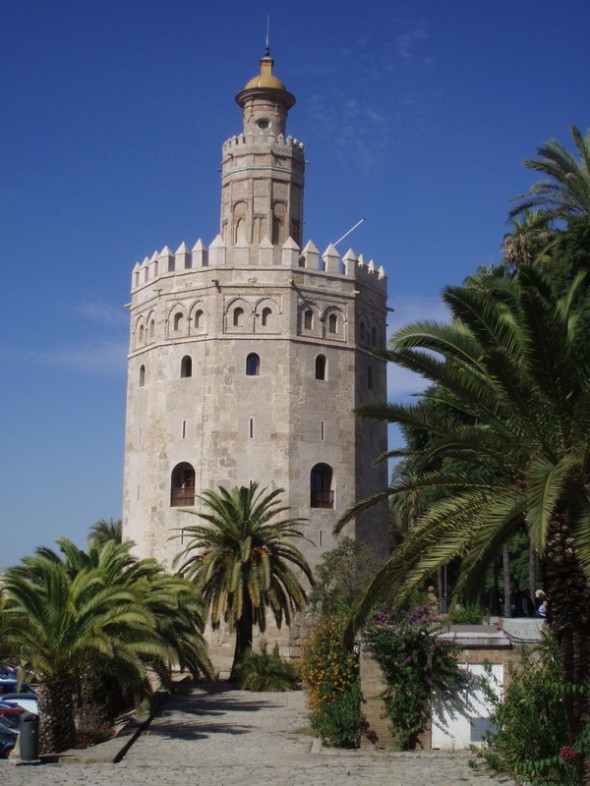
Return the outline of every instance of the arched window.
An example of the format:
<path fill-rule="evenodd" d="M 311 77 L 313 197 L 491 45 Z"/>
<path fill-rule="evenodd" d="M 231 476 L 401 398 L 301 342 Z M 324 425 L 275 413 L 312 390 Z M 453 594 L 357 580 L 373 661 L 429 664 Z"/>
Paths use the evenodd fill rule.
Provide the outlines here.
<path fill-rule="evenodd" d="M 138 335 L 138 341 L 139 345 L 143 345 L 145 338 L 145 331 L 143 323 L 139 328 Z"/>
<path fill-rule="evenodd" d="M 236 307 L 233 312 L 233 326 L 240 326 L 243 324 L 244 310 L 240 307 Z"/>
<path fill-rule="evenodd" d="M 155 320 L 153 319 L 152 318 L 149 324 L 149 337 L 153 339 L 155 335 Z"/>
<path fill-rule="evenodd" d="M 200 309 L 195 312 L 194 319 L 194 327 L 197 329 L 201 329 L 204 325 L 204 313 L 202 309 Z"/>
<path fill-rule="evenodd" d="M 261 323 L 263 327 L 269 327 L 271 322 L 272 310 L 269 306 L 262 309 L 261 319 Z"/>
<path fill-rule="evenodd" d="M 304 329 L 311 330 L 313 325 L 313 313 L 311 309 L 307 309 L 304 313 Z"/>
<path fill-rule="evenodd" d="M 320 508 L 333 509 L 334 505 L 334 493 L 332 487 L 332 469 L 329 465 L 322 463 L 318 463 L 312 468 L 310 476 L 310 507 L 315 508 Z"/>
<path fill-rule="evenodd" d="M 374 382 L 373 367 L 369 365 L 367 369 L 367 386 L 369 390 L 373 390 L 374 384 Z"/>
<path fill-rule="evenodd" d="M 186 378 L 192 376 L 192 358 L 189 356 L 183 356 L 181 363 L 181 372 L 180 374 L 181 378 Z"/>
<path fill-rule="evenodd" d="M 317 355 L 315 363 L 315 378 L 319 380 L 326 380 L 326 357 L 323 355 Z"/>
<path fill-rule="evenodd" d="M 251 353 L 247 356 L 246 363 L 246 375 L 251 376 L 258 376 L 260 373 L 260 357 L 255 353 Z"/>
<path fill-rule="evenodd" d="M 373 347 L 377 347 L 377 328 L 373 326 L 371 330 L 371 343 Z"/>
<path fill-rule="evenodd" d="M 182 329 L 183 324 L 183 315 L 181 312 L 177 312 L 174 316 L 174 321 L 173 323 L 174 327 L 174 331 L 177 332 Z"/>
<path fill-rule="evenodd" d="M 139 387 L 143 387 L 145 384 L 145 379 L 146 373 L 145 366 L 141 364 L 139 371 Z"/>
<path fill-rule="evenodd" d="M 171 507 L 193 506 L 195 499 L 195 469 L 188 463 L 184 462 L 177 465 L 173 470 L 171 476 L 171 496 L 170 503 Z"/>
<path fill-rule="evenodd" d="M 364 343 L 366 340 L 366 328 L 365 323 L 361 320 L 359 329 L 360 337 L 360 342 Z"/>
<path fill-rule="evenodd" d="M 336 334 L 338 326 L 337 321 L 337 315 L 333 313 L 329 315 L 328 322 L 328 329 L 330 334 Z"/>

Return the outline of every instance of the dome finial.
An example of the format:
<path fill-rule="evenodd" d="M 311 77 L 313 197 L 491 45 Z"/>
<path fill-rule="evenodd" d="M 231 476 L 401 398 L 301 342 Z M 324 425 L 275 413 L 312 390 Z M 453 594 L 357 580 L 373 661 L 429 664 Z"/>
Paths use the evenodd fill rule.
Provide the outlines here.
<path fill-rule="evenodd" d="M 266 39 L 265 45 L 264 58 L 270 58 L 270 15 L 267 15 Z"/>

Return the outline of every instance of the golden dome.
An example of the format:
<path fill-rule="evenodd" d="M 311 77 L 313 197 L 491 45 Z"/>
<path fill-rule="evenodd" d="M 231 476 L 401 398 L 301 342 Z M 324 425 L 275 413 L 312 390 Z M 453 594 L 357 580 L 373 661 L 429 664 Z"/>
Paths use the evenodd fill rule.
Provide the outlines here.
<path fill-rule="evenodd" d="M 275 62 L 268 56 L 264 56 L 260 62 L 260 73 L 249 80 L 244 89 L 246 90 L 258 88 L 268 88 L 280 90 L 286 90 L 285 86 L 277 77 L 272 74 L 272 68 Z"/>

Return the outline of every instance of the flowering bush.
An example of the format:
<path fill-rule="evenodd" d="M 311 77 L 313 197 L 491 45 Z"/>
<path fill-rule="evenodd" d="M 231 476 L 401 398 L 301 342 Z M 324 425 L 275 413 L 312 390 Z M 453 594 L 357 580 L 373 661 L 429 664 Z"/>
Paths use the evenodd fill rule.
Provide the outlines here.
<path fill-rule="evenodd" d="M 393 734 L 399 737 L 399 747 L 403 750 L 412 750 L 416 748 L 419 736 L 426 728 L 428 722 L 433 688 L 447 689 L 451 687 L 457 675 L 456 655 L 460 649 L 455 645 L 436 637 L 441 628 L 426 606 L 419 606 L 399 621 L 394 622 L 386 613 L 378 612 L 366 633 L 365 648 L 374 655 L 382 670 L 387 687 L 382 695 Z"/>
<path fill-rule="evenodd" d="M 312 728 L 323 740 L 326 744 L 338 747 L 358 747 L 361 733 L 367 726 L 361 711 L 361 699 L 358 661 L 353 653 L 342 644 L 345 619 L 343 615 L 330 617 L 322 617 L 317 621 L 303 645 L 299 667 L 299 672 L 309 691 L 309 705 Z"/>

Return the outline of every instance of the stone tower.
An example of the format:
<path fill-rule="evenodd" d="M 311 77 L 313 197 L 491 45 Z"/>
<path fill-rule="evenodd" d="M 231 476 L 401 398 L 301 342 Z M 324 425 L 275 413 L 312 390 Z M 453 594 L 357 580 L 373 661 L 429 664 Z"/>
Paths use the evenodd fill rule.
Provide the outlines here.
<path fill-rule="evenodd" d="M 138 556 L 155 558 L 169 566 L 182 545 L 182 528 L 198 522 L 185 509 L 196 508 L 200 491 L 258 482 L 262 488 L 284 488 L 281 501 L 292 509 L 292 515 L 307 518 L 306 533 L 313 542 L 300 545 L 312 565 L 337 544 L 331 530 L 349 506 L 387 486 L 387 466 L 373 467 L 374 460 L 386 449 L 386 424 L 357 420 L 352 411 L 361 404 L 386 401 L 386 364 L 370 352 L 385 345 L 386 319 L 386 280 L 383 270 L 349 250 L 342 258 L 332 244 L 321 255 L 312 241 L 303 244 L 304 145 L 286 134 L 287 115 L 296 100 L 273 73 L 273 62 L 267 49 L 260 63 L 260 71 L 235 98 L 243 115 L 243 131 L 225 142 L 222 153 L 220 232 L 207 248 L 200 239 L 191 249 L 184 243 L 173 253 L 167 246 L 135 265 L 132 275 L 123 512 L 123 536 L 135 542 Z M 386 510 L 377 510 L 349 527 L 345 534 L 366 540 L 381 552 L 386 545 Z"/>

